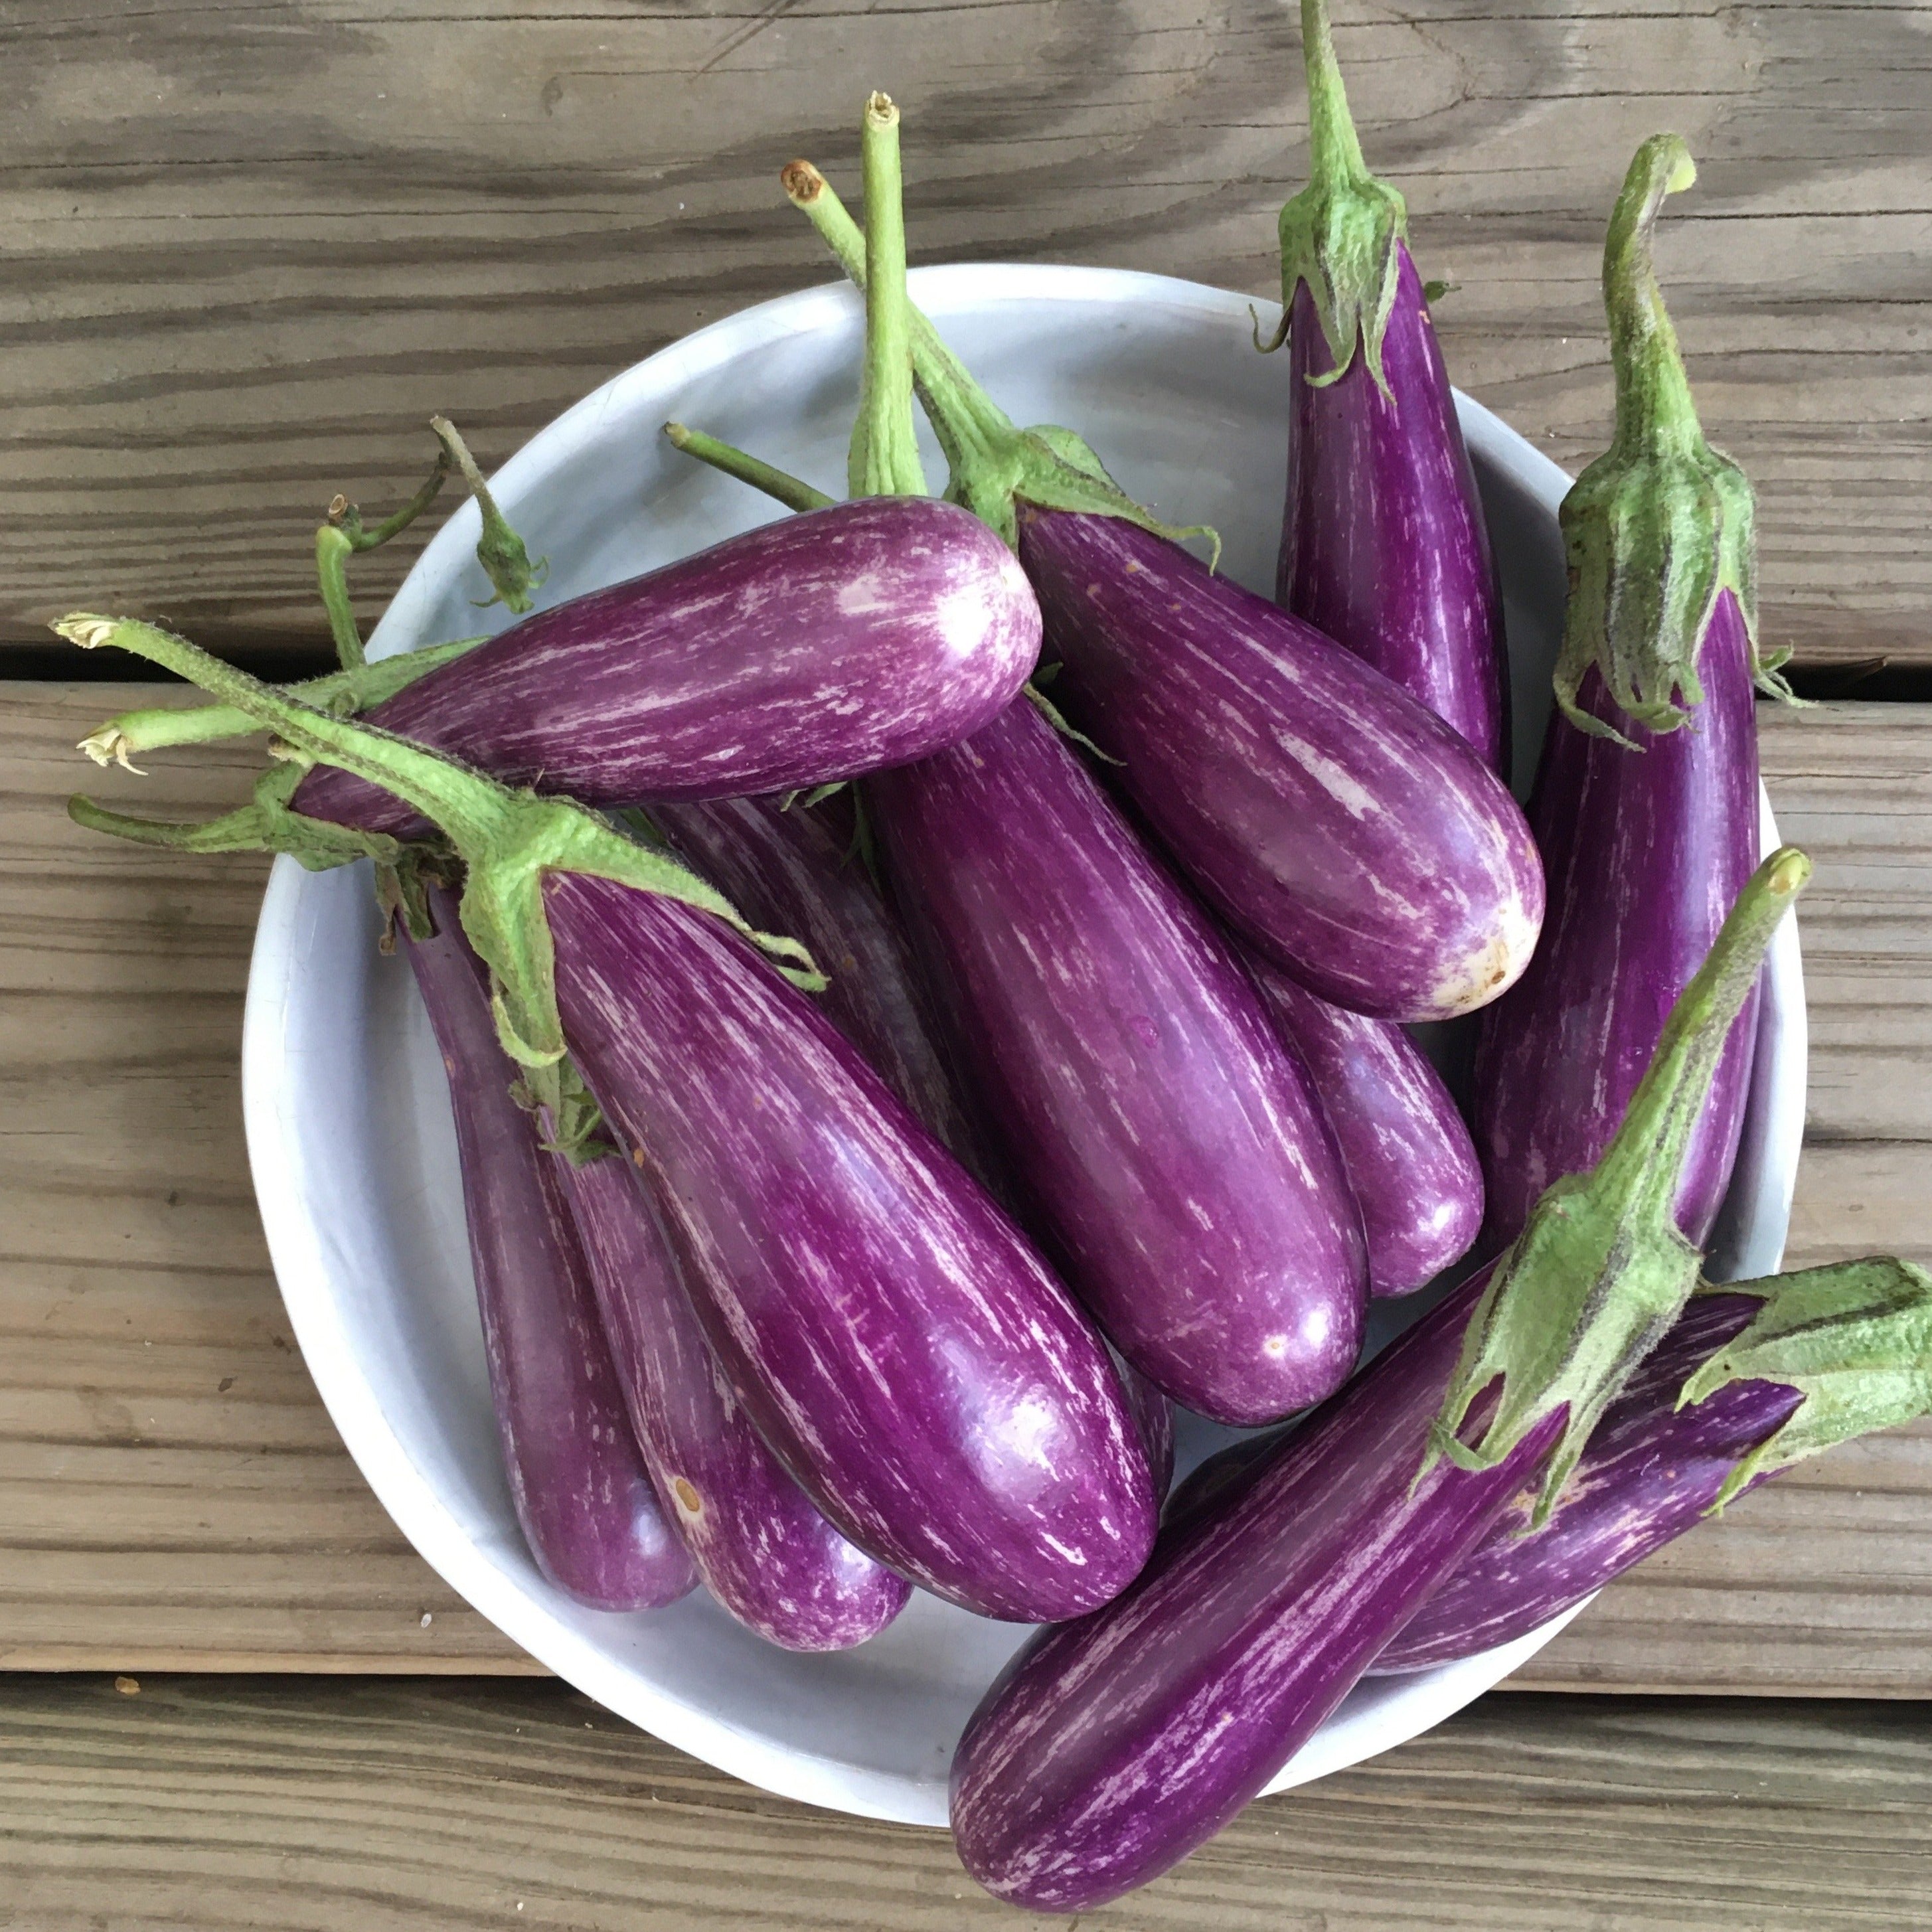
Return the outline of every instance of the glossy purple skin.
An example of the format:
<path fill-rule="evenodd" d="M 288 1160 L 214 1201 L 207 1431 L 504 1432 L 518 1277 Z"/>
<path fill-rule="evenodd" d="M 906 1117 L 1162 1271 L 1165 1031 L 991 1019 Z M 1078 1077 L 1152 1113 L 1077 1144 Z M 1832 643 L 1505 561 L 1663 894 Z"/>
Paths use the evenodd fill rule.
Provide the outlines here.
<path fill-rule="evenodd" d="M 1521 1494 L 1375 1662 L 1372 1675 L 1414 1671 L 1478 1653 L 1528 1634 L 1700 1522 L 1736 1463 L 1789 1419 L 1802 1400 L 1798 1390 L 1775 1382 L 1737 1382 L 1681 1412 L 1675 1406 L 1684 1381 L 1745 1327 L 1762 1304 L 1750 1296 L 1718 1295 L 1697 1298 L 1638 1370 L 1594 1432 L 1549 1522 L 1528 1534 L 1533 1494 Z"/>
<path fill-rule="evenodd" d="M 985 1184 L 997 1172 L 976 1124 L 970 1118 L 940 1053 L 938 1024 L 902 932 L 827 808 L 782 809 L 776 799 L 745 800 L 656 806 L 652 814 L 690 864 L 756 926 L 800 940 L 830 981 L 818 998 L 821 1010 L 862 1052 L 908 1108 Z"/>
<path fill-rule="evenodd" d="M 974 1878 L 1002 1898 L 1034 1909 L 1078 1912 L 1100 1905 L 1159 1876 L 1230 1822 L 1324 1722 L 1389 1640 L 1478 1538 L 1553 1444 L 1561 1417 L 1548 1419 L 1494 1470 L 1472 1474 L 1442 1462 L 1414 1481 L 1483 1276 L 1479 1274 L 1406 1334 L 1328 1406 L 1220 1498 L 1163 1535 L 1134 1586 L 1104 1610 L 1034 1637 L 996 1682 L 969 1722 L 952 1768 L 952 1822 L 959 1856 Z"/>
<path fill-rule="evenodd" d="M 1250 968 L 1280 1028 L 1298 1052 L 1324 1103 L 1364 1226 L 1371 1296 L 1400 1296 L 1420 1288 L 1465 1254 L 1480 1230 L 1484 1210 L 1483 1178 L 1472 1136 L 1445 1085 L 1426 1057 L 1399 1027 L 1336 1008 L 1263 962 L 1252 961 Z"/>
<path fill-rule="evenodd" d="M 1704 957 L 1759 857 L 1759 766 L 1746 635 L 1735 600 L 1721 592 L 1699 657 L 1705 699 L 1689 726 L 1661 736 L 1643 730 L 1611 704 L 1595 671 L 1586 676 L 1580 701 L 1643 747 L 1636 752 L 1582 731 L 1552 712 L 1528 809 L 1549 880 L 1549 911 L 1536 956 L 1517 986 L 1482 1017 L 1476 1051 L 1474 1128 L 1486 1182 L 1489 1234 L 1498 1242 L 1514 1238 L 1544 1190 L 1562 1175 L 1586 1170 L 1600 1156 L 1648 1063 L 1668 1012 Z M 1686 1238 L 1702 1247 L 1722 1201 L 1736 1154 L 1753 1061 L 1758 994 L 1754 991 L 1732 1028 L 1691 1144 L 1676 1212 Z"/>
<path fill-rule="evenodd" d="M 642 1172 L 707 1340 L 765 1439 L 827 1518 L 862 1549 L 950 1601 L 992 1617 L 1031 1622 L 1082 1613 L 1114 1596 L 1138 1571 L 1151 1543 L 1156 1514 L 1147 1460 L 1120 1382 L 1100 1339 L 1016 1228 L 820 1013 L 718 921 L 673 902 L 588 877 L 552 874 L 544 880 L 562 1016 L 577 1065 Z"/>
<path fill-rule="evenodd" d="M 1291 398 L 1288 469 L 1276 601 L 1390 677 L 1456 729 L 1496 771 L 1508 773 L 1508 672 L 1500 592 L 1478 488 L 1422 286 L 1406 244 L 1397 243 L 1398 283 L 1382 348 L 1388 394 L 1378 388 L 1360 346 L 1342 376 L 1319 387 L 1308 379 L 1329 375 L 1335 364 L 1306 282 L 1296 285 L 1288 353 Z"/>
<path fill-rule="evenodd" d="M 1397 686 L 1298 618 L 1215 574 L 1176 545 L 1120 519 L 1025 508 L 1021 517 L 1021 556 L 1042 606 L 1049 656 L 1064 663 L 1053 698 L 1121 766 L 1112 775 L 1197 887 L 1242 937 L 1312 990 L 1350 1010 L 1397 1022 L 1451 1018 L 1496 998 L 1526 964 L 1543 914 L 1543 880 L 1534 842 L 1519 807 L 1468 742 Z"/>
<path fill-rule="evenodd" d="M 498 1042 L 482 968 L 450 914 L 435 938 L 405 944 L 449 1077 L 469 1234 L 494 1402 L 513 1503 L 530 1550 L 548 1580 L 579 1602 L 602 1610 L 633 1610 L 661 1606 L 686 1595 L 698 1580 L 692 1558 L 662 1513 L 632 1429 L 564 1190 L 532 1118 L 509 1096 L 515 1072 Z"/>
<path fill-rule="evenodd" d="M 508 783 L 535 785 L 598 806 L 743 795 L 830 782 L 916 758 L 968 735 L 1004 708 L 1034 666 L 1040 637 L 1037 609 L 1019 568 L 994 534 L 964 510 L 924 498 L 874 498 L 838 506 L 757 529 L 640 578 L 542 610 L 369 712 L 367 722 L 465 759 Z M 421 824 L 406 806 L 350 773 L 322 766 L 304 779 L 292 801 L 299 812 L 366 829 L 403 832 Z"/>
<path fill-rule="evenodd" d="M 830 1652 L 859 1645 L 886 1626 L 909 1600 L 910 1585 L 850 1543 L 830 1524 L 772 1455 L 716 1364 L 631 1162 L 619 1156 L 574 1168 L 559 1160 L 633 1426 L 667 1518 L 676 1525 L 711 1594 L 730 1614 L 770 1642 L 794 1651 Z"/>
<path fill-rule="evenodd" d="M 966 744 L 868 781 L 865 795 L 896 899 L 1035 1224 L 1073 1289 L 1129 1362 L 1166 1393 L 1200 1413 L 1233 1424 L 1268 1421 L 1321 1398 L 1340 1384 L 1358 1354 L 1366 1294 L 1359 1217 L 1320 1104 L 1301 1067 L 1280 1046 L 1250 979 L 1213 924 L 1143 844 L 1067 745 L 1024 699 Z"/>

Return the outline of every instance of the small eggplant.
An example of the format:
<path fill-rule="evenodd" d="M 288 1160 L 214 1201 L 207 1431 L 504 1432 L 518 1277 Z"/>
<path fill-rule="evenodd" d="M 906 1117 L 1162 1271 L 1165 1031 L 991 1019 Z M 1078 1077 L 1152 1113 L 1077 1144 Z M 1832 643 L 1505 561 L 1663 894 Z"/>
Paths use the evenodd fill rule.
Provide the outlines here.
<path fill-rule="evenodd" d="M 1908 1262 L 1876 1257 L 1700 1293 L 1606 1414 L 1544 1524 L 1533 1525 L 1534 1497 L 1520 1495 L 1375 1661 L 1371 1675 L 1412 1672 L 1473 1654 L 1528 1634 L 1743 1493 L 1812 1454 L 1872 1430 L 1910 1421 L 1932 1410 L 1932 1276 Z"/>
<path fill-rule="evenodd" d="M 428 1012 L 451 1086 L 470 1246 L 493 1396 L 512 1500 L 532 1552 L 549 1580 L 578 1601 L 604 1610 L 649 1609 L 678 1600 L 694 1588 L 698 1575 L 682 1540 L 666 1520 L 633 1433 L 562 1181 L 531 1117 L 510 1096 L 514 1070 L 496 1038 L 486 974 L 452 919 L 432 936 L 405 940 L 407 956 Z"/>
<path fill-rule="evenodd" d="M 1400 1296 L 1420 1288 L 1462 1257 L 1477 1237 L 1483 1220 L 1483 1178 L 1470 1133 L 1441 1076 L 1401 1028 L 1334 1006 L 1262 961 L 1250 959 L 1250 968 L 1284 1036 L 1305 1064 L 1331 1124 L 1351 1189 L 1362 1213 L 1372 1297 Z"/>
<path fill-rule="evenodd" d="M 1810 869 L 1802 854 L 1786 849 L 1754 877 L 1679 1006 L 1610 1150 L 1596 1169 L 1553 1187 L 1508 1257 L 1472 1275 L 1330 1402 L 1192 1514 L 1177 1517 L 1136 1584 L 1104 1610 L 1034 1637 L 991 1688 L 967 1726 L 953 1763 L 951 1812 L 957 1847 L 968 1872 L 1001 1898 L 1034 1909 L 1084 1912 L 1165 1871 L 1227 1823 L 1283 1766 L 1525 1484 L 1540 1478 L 1545 1511 L 1601 1414 L 1695 1288 L 1697 1263 L 1670 1216 L 1679 1166 L 1725 1034 L 1759 969 L 1764 948 Z"/>
<path fill-rule="evenodd" d="M 371 709 L 368 723 L 473 763 L 511 784 L 536 784 L 596 806 L 738 796 L 834 781 L 926 754 L 970 734 L 1004 709 L 1032 669 L 1040 642 L 1038 610 L 1017 563 L 992 536 L 960 509 L 927 500 L 856 502 L 747 532 L 642 577 L 541 610 Z M 308 775 L 292 801 L 301 814 L 370 831 L 413 835 L 423 826 L 400 802 L 346 772 L 323 767 Z"/>
<path fill-rule="evenodd" d="M 1549 908 L 1542 941 L 1523 979 L 1483 1016 L 1477 1042 L 1474 1126 L 1486 1180 L 1490 1238 L 1507 1242 L 1545 1186 L 1595 1159 L 1652 1050 L 1664 1019 L 1758 858 L 1760 788 L 1753 684 L 1788 696 L 1774 661 L 1760 658 L 1756 640 L 1752 491 L 1741 471 L 1705 442 L 1651 258 L 1651 232 L 1665 195 L 1690 185 L 1695 170 L 1680 139 L 1662 135 L 1645 142 L 1633 162 L 1609 228 L 1603 275 L 1618 394 L 1616 440 L 1565 497 L 1562 512 L 1572 582 L 1556 692 L 1528 811 L 1548 881 Z M 1678 1210 L 1686 1238 L 1701 1246 L 1724 1196 L 1741 1130 L 1755 1039 L 1755 998 L 1741 1015 L 1698 1130 Z"/>
<path fill-rule="evenodd" d="M 1065 741 L 1024 700 L 963 746 L 867 781 L 865 796 L 893 892 L 989 1118 L 998 1124 L 1028 1210 L 1073 1288 L 1130 1364 L 1178 1402 L 1218 1421 L 1268 1422 L 1321 1399 L 1340 1384 L 1358 1354 L 1366 1294 L 1361 1225 L 1326 1118 L 1300 1063 L 1280 1045 L 1250 980 L 1211 922 L 1148 852 Z"/>
<path fill-rule="evenodd" d="M 1301 0 L 1310 125 L 1310 184 L 1280 213 L 1282 279 L 1291 394 L 1288 478 L 1276 597 L 1279 603 L 1381 670 L 1456 729 L 1505 778 L 1509 769 L 1508 677 L 1500 592 L 1480 498 L 1426 295 L 1406 243 L 1406 210 L 1400 194 L 1367 172 L 1334 56 L 1326 0 Z"/>

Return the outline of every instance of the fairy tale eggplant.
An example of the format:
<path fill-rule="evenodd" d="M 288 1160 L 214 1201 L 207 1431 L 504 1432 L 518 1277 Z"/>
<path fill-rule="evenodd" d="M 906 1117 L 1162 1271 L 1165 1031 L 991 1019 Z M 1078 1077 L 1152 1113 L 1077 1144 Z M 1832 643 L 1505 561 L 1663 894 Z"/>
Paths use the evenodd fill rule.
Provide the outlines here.
<path fill-rule="evenodd" d="M 1366 170 L 1333 49 L 1327 0 L 1301 0 L 1310 125 L 1310 183 L 1280 214 L 1281 262 L 1290 396 L 1288 475 L 1276 600 L 1382 671 L 1456 728 L 1505 777 L 1509 766 L 1508 671 L 1500 592 L 1483 509 L 1425 292 L 1408 246 L 1402 195 Z"/>
<path fill-rule="evenodd" d="M 926 500 L 856 502 L 740 535 L 655 572 L 541 610 L 370 710 L 368 722 L 478 765 L 512 784 L 534 784 L 596 806 L 740 796 L 832 782 L 924 755 L 968 735 L 1003 710 L 1032 669 L 1040 646 L 1039 613 L 1020 569 L 995 538 L 963 511 Z M 392 834 L 422 830 L 406 805 L 349 773 L 322 767 L 308 775 L 292 802 L 305 816 Z"/>
<path fill-rule="evenodd" d="M 1740 1496 L 1809 1456 L 1868 1431 L 1908 1422 L 1932 1410 L 1932 1276 L 1908 1262 L 1879 1256 L 1700 1293 L 1605 1415 L 1544 1524 L 1534 1524 L 1534 1497 L 1520 1495 L 1376 1660 L 1371 1674 L 1402 1673 L 1455 1660 L 1527 1635 Z"/>
<path fill-rule="evenodd" d="M 1192 883 L 1240 936 L 1325 999 L 1376 1017 L 1404 1021 L 1452 1018 L 1492 1001 L 1520 975 L 1534 944 L 1544 908 L 1540 866 L 1520 808 L 1470 742 L 1394 682 L 1291 614 L 1219 577 L 1109 480 L 1092 452 L 1065 429 L 1018 430 L 974 382 L 924 317 L 904 304 L 906 340 L 920 396 L 952 466 L 948 491 L 1014 544 L 1042 606 L 1048 656 L 1060 664 L 1052 698 L 1117 765 L 1116 781 Z M 872 301 L 868 243 L 815 169 L 793 163 L 784 184 Z M 868 175 L 868 222 L 876 195 Z"/>
<path fill-rule="evenodd" d="M 644 1176 L 707 1340 L 769 1445 L 836 1528 L 908 1579 L 981 1614 L 1028 1622 L 1082 1614 L 1124 1588 L 1151 1546 L 1157 1504 L 1133 1415 L 1104 1346 L 1020 1232 L 805 996 L 737 936 L 743 932 L 771 957 L 800 960 L 797 943 L 754 933 L 715 889 L 574 802 L 512 791 L 418 745 L 304 706 L 152 626 L 77 614 L 61 633 L 87 646 L 116 643 L 176 671 L 276 732 L 287 768 L 332 761 L 394 792 L 441 830 L 466 868 L 461 924 L 490 969 L 499 1037 L 515 1059 L 541 1069 L 569 1054 L 616 1139 Z M 285 839 L 314 824 L 290 813 Z"/>
<path fill-rule="evenodd" d="M 689 1554 L 662 1512 L 633 1432 L 563 1184 L 530 1117 L 510 1096 L 515 1070 L 498 1042 L 485 974 L 453 921 L 433 934 L 404 941 L 450 1082 L 468 1232 L 493 1399 L 512 1501 L 529 1546 L 547 1578 L 577 1600 L 604 1610 L 660 1606 L 686 1595 L 698 1580 Z"/>
<path fill-rule="evenodd" d="M 1400 1027 L 1347 1012 L 1322 1000 L 1264 962 L 1250 960 L 1251 970 L 1282 1034 L 1304 1061 L 1332 1126 L 1346 1174 L 1362 1215 L 1372 1297 L 1402 1295 L 1421 1287 L 1460 1258 L 1474 1241 L 1483 1220 L 1483 1180 L 1471 1135 L 1442 1078 Z"/>
<path fill-rule="evenodd" d="M 1024 700 L 963 746 L 867 781 L 865 796 L 895 896 L 1028 1204 L 1070 1283 L 1133 1367 L 1185 1406 L 1225 1423 L 1261 1423 L 1318 1400 L 1340 1384 L 1359 1350 L 1366 1283 L 1360 1220 L 1324 1113 L 1300 1062 L 1281 1047 L 1250 980 L 1208 920 L 1150 855 L 1069 746 Z"/>
<path fill-rule="evenodd" d="M 969 1873 L 1001 1898 L 1033 1908 L 1078 1912 L 1102 1904 L 1165 1870 L 1218 1831 L 1281 1769 L 1526 1484 L 1540 1480 L 1542 1508 L 1559 1490 L 1605 1409 L 1696 1287 L 1697 1261 L 1670 1214 L 1689 1132 L 1728 1027 L 1808 868 L 1802 854 L 1787 848 L 1754 878 L 1678 1010 L 1604 1161 L 1551 1190 L 1509 1256 L 1470 1276 L 1325 1406 L 1192 1513 L 1176 1518 L 1136 1584 L 1102 1611 L 1034 1637 L 994 1683 L 968 1724 L 952 1768 L 951 1815 L 958 1852 Z"/>
<path fill-rule="evenodd" d="M 1552 712 L 1528 809 L 1550 893 L 1543 940 L 1523 979 L 1483 1017 L 1477 1047 L 1474 1125 L 1486 1180 L 1490 1237 L 1506 1241 L 1545 1186 L 1594 1160 L 1650 1054 L 1665 1017 L 1758 858 L 1760 790 L 1753 686 L 1789 695 L 1756 646 L 1752 491 L 1740 470 L 1705 442 L 1651 258 L 1651 232 L 1664 199 L 1695 179 L 1684 142 L 1667 134 L 1645 142 L 1633 161 L 1609 227 L 1603 280 L 1616 380 L 1616 432 L 1610 450 L 1585 471 L 1561 509 L 1572 584 Z M 1714 1220 L 1735 1160 L 1756 1040 L 1754 998 L 1740 1016 L 1698 1130 L 1678 1209 L 1684 1234 L 1701 1244 Z"/>

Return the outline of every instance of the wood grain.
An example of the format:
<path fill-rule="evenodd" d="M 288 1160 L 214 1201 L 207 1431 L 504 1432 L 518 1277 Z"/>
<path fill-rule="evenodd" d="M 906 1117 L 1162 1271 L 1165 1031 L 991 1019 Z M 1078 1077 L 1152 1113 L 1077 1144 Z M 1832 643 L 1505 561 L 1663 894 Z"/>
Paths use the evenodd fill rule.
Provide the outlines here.
<path fill-rule="evenodd" d="M 704 1926 L 710 1932 L 933 1932 L 1076 1924 L 1002 1906 L 972 1886 L 943 1832 L 856 1820 L 765 1796 L 638 1733 L 560 1684 L 148 1679 L 130 1696 L 102 1678 L 0 1682 L 0 1859 L 8 1922 L 43 1932 L 193 1927 L 199 1932 L 411 1932 L 460 1925 L 623 1932 Z M 1086 1932 L 1900 1932 L 1921 1924 L 1932 1880 L 1932 1721 L 1913 1706 L 1515 1697 L 1486 1700 L 1420 1740 L 1298 1793 L 1258 1802 L 1192 1859 L 1138 1894 L 1077 1919 Z"/>
<path fill-rule="evenodd" d="M 1293 9 L 1276 0 L 28 0 L 0 17 L 0 650 L 40 644 L 44 618 L 76 604 L 166 614 L 211 645 L 302 656 L 324 644 L 305 566 L 309 532 L 332 492 L 393 501 L 422 474 L 431 410 L 453 412 L 492 464 L 602 379 L 708 320 L 826 275 L 813 238 L 776 195 L 775 170 L 802 151 L 850 180 L 862 91 L 884 85 L 904 103 L 916 256 L 1114 262 L 1270 292 L 1275 209 L 1302 177 L 1305 121 Z M 1587 0 L 1551 9 L 1485 0 L 1339 0 L 1337 38 L 1372 160 L 1407 191 L 1424 267 L 1460 284 L 1438 316 L 1456 378 L 1570 466 L 1603 445 L 1609 395 L 1596 280 L 1602 221 L 1638 139 L 1674 124 L 1704 161 L 1703 180 L 1666 218 L 1659 252 L 1712 436 L 1744 461 L 1761 488 L 1767 634 L 1811 660 L 1932 662 L 1932 364 L 1923 351 L 1932 311 L 1932 7 L 1922 0 Z M 362 575 L 372 616 L 415 550 L 405 542 Z"/>
<path fill-rule="evenodd" d="M 343 1451 L 293 1350 L 256 1224 L 240 1133 L 235 1056 L 260 864 L 160 856 L 80 832 L 58 802 L 78 783 L 128 808 L 190 815 L 239 797 L 250 756 L 157 755 L 150 778 L 93 771 L 70 749 L 82 732 L 155 688 L 0 686 L 0 1088 L 8 1126 L 0 1145 L 0 1666 L 516 1671 L 534 1667 L 431 1576 L 389 1523 Z M 1813 1114 L 1790 1248 L 1794 1264 L 1883 1250 L 1932 1262 L 1932 1143 L 1925 1105 L 1932 1057 L 1932 707 L 1837 704 L 1794 714 L 1760 707 L 1764 762 L 1785 835 L 1808 846 L 1819 866 L 1802 916 L 1814 1024 Z M 1528 1680 L 1543 1685 L 1932 1694 L 1932 1430 L 1916 1428 L 1840 1450 L 1738 1504 L 1617 1585 L 1532 1664 Z"/>

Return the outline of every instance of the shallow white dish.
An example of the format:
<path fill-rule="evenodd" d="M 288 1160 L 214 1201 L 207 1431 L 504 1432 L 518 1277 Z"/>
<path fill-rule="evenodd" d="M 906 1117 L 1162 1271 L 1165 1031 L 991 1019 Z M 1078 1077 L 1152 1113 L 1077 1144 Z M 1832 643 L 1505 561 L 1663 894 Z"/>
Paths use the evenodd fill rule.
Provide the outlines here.
<path fill-rule="evenodd" d="M 950 1750 L 979 1694 L 1023 1634 L 916 1595 L 899 1621 L 860 1651 L 826 1658 L 786 1654 L 751 1637 L 702 1595 L 659 1613 L 620 1616 L 578 1608 L 544 1582 L 521 1543 L 499 1460 L 460 1211 L 454 1140 L 442 1070 L 405 964 L 380 958 L 364 868 L 315 876 L 280 860 L 268 886 L 251 969 L 244 1042 L 244 1103 L 254 1176 L 278 1277 L 304 1355 L 343 1438 L 382 1503 L 430 1564 L 472 1605 L 560 1676 L 665 1740 L 772 1792 L 866 1816 L 943 1825 Z M 1218 527 L 1232 574 L 1263 590 L 1272 578 L 1286 428 L 1286 362 L 1254 352 L 1246 297 L 1162 278 L 1105 269 L 971 266 L 916 272 L 914 295 L 1016 418 L 1081 428 L 1128 490 L 1168 518 Z M 497 496 L 536 554 L 550 558 L 546 603 L 637 573 L 779 514 L 774 505 L 676 454 L 658 434 L 668 416 L 709 429 L 841 494 L 861 326 L 853 292 L 830 285 L 769 303 L 709 327 L 608 383 L 540 433 L 494 480 Z M 1519 781 L 1526 784 L 1544 724 L 1565 581 L 1554 514 L 1568 478 L 1485 410 L 1463 399 L 1462 418 L 1481 478 L 1505 585 L 1516 694 Z M 1804 1106 L 1806 1030 L 1796 936 L 1790 922 L 1774 947 L 1744 1150 L 1720 1226 L 1714 1272 L 1740 1276 L 1774 1270 L 1784 1244 Z M 1361 1760 L 1439 1722 L 1532 1655 L 1567 1618 L 1511 1646 L 1415 1677 L 1365 1683 L 1275 1782 L 1280 1790 Z M 379 656 L 506 622 L 500 606 L 480 614 L 473 504 L 438 532 L 371 641 Z M 1213 1438 L 1204 1424 L 1184 1444 L 1196 1456 Z"/>

